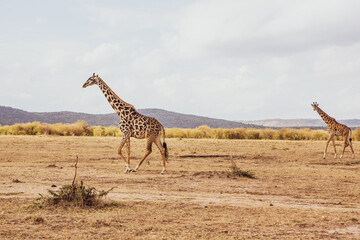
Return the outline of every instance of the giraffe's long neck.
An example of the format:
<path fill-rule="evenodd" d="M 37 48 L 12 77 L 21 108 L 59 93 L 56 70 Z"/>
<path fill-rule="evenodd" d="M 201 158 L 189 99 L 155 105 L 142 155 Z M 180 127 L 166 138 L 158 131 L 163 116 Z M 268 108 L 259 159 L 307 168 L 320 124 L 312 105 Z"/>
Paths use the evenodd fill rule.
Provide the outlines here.
<path fill-rule="evenodd" d="M 335 119 L 326 114 L 321 108 L 317 107 L 316 111 L 317 111 L 320 116 L 327 125 L 329 125 L 329 124 L 334 122 L 335 120 Z"/>
<path fill-rule="evenodd" d="M 132 109 L 136 111 L 135 107 L 130 104 L 127 103 L 118 97 L 103 80 L 100 79 L 98 85 L 100 89 L 101 90 L 111 106 L 120 117 L 121 118 L 128 114 L 129 114 L 129 110 Z"/>

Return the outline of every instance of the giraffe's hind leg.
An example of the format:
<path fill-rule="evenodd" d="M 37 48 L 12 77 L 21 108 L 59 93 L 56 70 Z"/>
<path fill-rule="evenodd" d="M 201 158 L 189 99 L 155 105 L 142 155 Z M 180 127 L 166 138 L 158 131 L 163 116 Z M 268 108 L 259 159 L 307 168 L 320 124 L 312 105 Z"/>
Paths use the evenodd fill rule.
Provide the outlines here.
<path fill-rule="evenodd" d="M 162 174 L 164 173 L 165 169 L 165 161 L 166 163 L 165 151 L 166 151 L 162 144 L 161 143 L 160 136 L 159 134 L 157 138 L 156 138 L 154 142 L 158 148 L 162 156 L 162 168 L 163 166 L 161 173 Z"/>
<path fill-rule="evenodd" d="M 342 152 L 340 156 L 340 158 L 341 160 L 343 156 L 346 148 L 349 144 L 348 141 L 349 141 L 348 137 L 349 139 L 349 133 L 347 134 L 344 136 L 343 135 L 344 140 Z"/>
<path fill-rule="evenodd" d="M 353 155 L 352 158 L 354 159 L 355 158 L 355 154 L 353 148 L 352 143 L 349 139 L 350 150 L 351 149 Z"/>
<path fill-rule="evenodd" d="M 347 146 L 350 146 L 350 148 L 352 152 L 353 155 L 352 158 L 355 158 L 355 156 L 353 148 L 352 143 L 349 137 L 349 132 L 348 134 L 344 136 L 344 142 L 342 154 L 341 153 L 340 159 L 342 158 L 345 150 Z"/>
<path fill-rule="evenodd" d="M 136 172 L 137 170 L 147 157 L 150 155 L 152 151 L 152 147 L 153 139 L 149 138 L 147 140 L 147 145 L 146 152 L 143 158 L 142 159 L 133 171 Z"/>

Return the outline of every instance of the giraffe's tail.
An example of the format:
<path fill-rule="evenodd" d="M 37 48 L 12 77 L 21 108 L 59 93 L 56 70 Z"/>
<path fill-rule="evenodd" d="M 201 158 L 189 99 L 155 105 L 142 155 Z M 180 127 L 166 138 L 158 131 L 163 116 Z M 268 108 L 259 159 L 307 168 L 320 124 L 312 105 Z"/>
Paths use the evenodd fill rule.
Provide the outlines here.
<path fill-rule="evenodd" d="M 168 155 L 169 157 L 167 145 L 165 141 L 165 129 L 162 125 L 163 142 L 163 146 L 165 150 L 165 158 L 168 163 Z"/>
<path fill-rule="evenodd" d="M 345 147 L 349 146 L 352 141 L 352 136 L 351 138 L 352 134 L 352 131 L 349 127 L 350 134 L 348 135 L 348 139 L 345 144 Z"/>

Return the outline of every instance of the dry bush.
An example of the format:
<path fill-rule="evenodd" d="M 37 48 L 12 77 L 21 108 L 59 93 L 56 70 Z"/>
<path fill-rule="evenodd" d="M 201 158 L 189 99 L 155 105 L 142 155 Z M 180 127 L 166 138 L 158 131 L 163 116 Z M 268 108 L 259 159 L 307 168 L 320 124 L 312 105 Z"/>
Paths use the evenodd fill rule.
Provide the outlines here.
<path fill-rule="evenodd" d="M 249 129 L 247 133 L 248 139 L 260 139 L 260 130 L 256 129 Z"/>
<path fill-rule="evenodd" d="M 245 171 L 240 169 L 232 159 L 231 162 L 232 163 L 230 167 L 230 171 L 227 172 L 227 177 L 231 178 L 242 177 L 250 178 L 255 179 L 255 174 L 249 171 Z"/>
<path fill-rule="evenodd" d="M 260 132 L 260 139 L 268 139 L 270 140 L 275 139 L 276 135 L 276 130 L 267 128 L 268 129 L 262 129 Z"/>
<path fill-rule="evenodd" d="M 185 138 L 189 138 L 188 131 L 186 131 L 190 129 L 173 128 L 170 129 L 166 129 L 166 137 L 169 138 L 181 138 L 179 139 Z"/>
<path fill-rule="evenodd" d="M 77 174 L 77 170 L 78 156 L 76 161 L 75 168 L 75 173 L 73 181 L 71 185 L 69 184 L 63 186 L 58 190 L 54 191 L 52 190 L 48 190 L 51 196 L 49 197 L 45 197 L 39 194 L 41 198 L 37 199 L 37 204 L 42 207 L 43 206 L 51 206 L 56 205 L 60 206 L 65 205 L 65 206 L 69 205 L 77 207 L 98 207 L 101 203 L 101 198 L 106 196 L 110 191 L 114 189 L 114 187 L 106 191 L 103 190 L 99 191 L 92 187 L 86 187 L 81 180 L 79 185 L 76 180 Z"/>
<path fill-rule="evenodd" d="M 225 129 L 224 132 L 224 138 L 227 139 L 248 139 L 248 130 L 244 128 L 238 128 L 234 129 Z"/>
<path fill-rule="evenodd" d="M 75 183 L 62 186 L 59 190 L 54 191 L 52 190 L 48 190 L 51 196 L 49 197 L 44 197 L 40 194 L 41 198 L 37 200 L 40 201 L 42 205 L 71 205 L 77 207 L 93 207 L 98 206 L 101 202 L 101 198 L 106 196 L 113 188 L 106 191 L 103 190 L 101 191 L 96 190 L 94 187 L 87 187 L 83 184 L 82 180 L 79 185 L 77 182 Z"/>
<path fill-rule="evenodd" d="M 273 140 L 326 140 L 329 134 L 324 130 L 312 130 L 308 128 L 302 129 L 293 129 L 285 128 L 277 130 L 273 129 L 253 129 L 237 128 L 233 129 L 211 128 L 207 126 L 201 126 L 195 129 L 186 129 L 172 128 L 166 130 L 166 138 L 200 138 L 223 139 L 251 139 L 258 140 L 256 139 Z M 360 130 L 355 134 L 358 134 L 355 139 L 360 139 Z"/>
<path fill-rule="evenodd" d="M 93 136 L 105 136 L 106 133 L 105 128 L 106 127 L 100 126 L 97 126 L 93 127 Z"/>
<path fill-rule="evenodd" d="M 355 129 L 357 130 L 352 131 L 352 138 L 355 140 L 359 141 L 360 139 L 360 128 Z"/>
<path fill-rule="evenodd" d="M 92 127 L 89 127 L 85 121 L 80 121 L 70 124 L 64 124 L 60 123 L 54 124 L 49 124 L 37 122 L 17 124 L 12 125 L 8 126 L 0 126 L 0 134 L 5 135 L 46 135 L 69 136 L 92 136 Z"/>

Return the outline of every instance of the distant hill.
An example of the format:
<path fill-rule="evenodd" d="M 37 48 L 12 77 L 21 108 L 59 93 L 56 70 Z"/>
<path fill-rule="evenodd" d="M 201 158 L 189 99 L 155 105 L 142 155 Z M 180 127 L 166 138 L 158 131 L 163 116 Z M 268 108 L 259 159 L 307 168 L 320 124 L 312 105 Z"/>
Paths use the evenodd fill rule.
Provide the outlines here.
<path fill-rule="evenodd" d="M 116 113 L 108 114 L 91 114 L 65 111 L 61 112 L 29 112 L 22 110 L 4 106 L 0 106 L 0 125 L 11 125 L 17 123 L 21 123 L 37 121 L 45 123 L 73 123 L 80 120 L 84 120 L 90 125 L 117 126 L 120 120 Z M 242 127 L 247 128 L 263 128 L 252 124 L 248 124 L 237 122 L 211 118 L 179 113 L 158 109 L 137 109 L 141 114 L 157 118 L 166 128 L 195 128 L 202 125 L 207 125 L 212 128 L 238 128 Z"/>
<path fill-rule="evenodd" d="M 303 127 L 318 128 L 325 128 L 326 126 L 322 119 L 268 119 L 266 120 L 242 121 L 243 123 L 250 124 L 261 125 L 265 127 L 275 128 L 279 128 L 283 127 L 286 128 L 299 128 Z M 343 120 L 337 120 L 338 122 L 346 125 L 349 127 L 359 127 L 360 125 L 360 119 L 347 119 Z"/>

